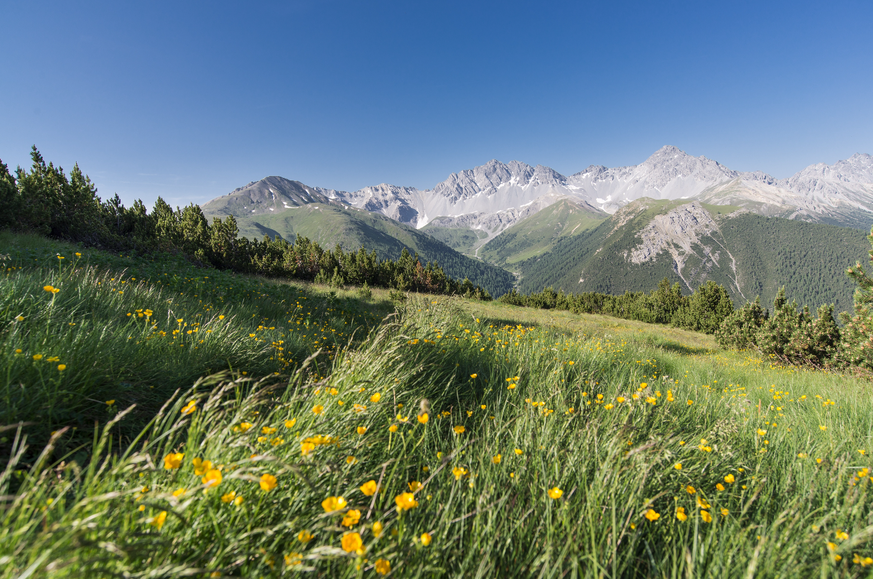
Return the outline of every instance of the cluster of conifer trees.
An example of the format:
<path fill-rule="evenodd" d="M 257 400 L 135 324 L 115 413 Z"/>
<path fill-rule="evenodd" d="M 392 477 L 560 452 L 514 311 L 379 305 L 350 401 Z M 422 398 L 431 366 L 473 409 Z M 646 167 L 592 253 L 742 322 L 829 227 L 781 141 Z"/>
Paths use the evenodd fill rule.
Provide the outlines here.
<path fill-rule="evenodd" d="M 117 194 L 107 201 L 100 200 L 94 183 L 75 165 L 68 178 L 63 169 L 45 161 L 34 146 L 31 153 L 32 165 L 30 172 L 19 167 L 14 177 L 0 160 L 0 226 L 114 250 L 161 251 L 177 251 L 204 265 L 244 273 L 328 283 L 336 287 L 350 284 L 438 294 L 454 294 L 485 300 L 492 299 L 487 291 L 466 279 L 460 282 L 449 277 L 436 262 L 422 264 L 417 254 L 412 255 L 405 249 L 396 261 L 380 260 L 374 251 L 369 254 L 362 248 L 356 252 L 345 251 L 338 245 L 332 252 L 302 236 L 291 243 L 281 238 L 253 240 L 238 237 L 238 227 L 233 216 L 208 223 L 199 206 L 193 204 L 174 210 L 159 197 L 150 213 L 139 199 L 129 208 L 124 206 Z"/>
<path fill-rule="evenodd" d="M 593 292 L 574 294 L 561 291 L 556 292 L 549 286 L 540 292 L 524 295 L 513 291 L 498 298 L 500 302 L 531 307 L 566 310 L 576 313 L 598 314 L 651 323 L 668 324 L 687 329 L 712 334 L 735 309 L 726 289 L 711 281 L 701 286 L 690 296 L 683 295 L 678 283 L 671 285 L 665 277 L 651 293 L 639 292 L 626 292 L 621 295 L 612 295 Z"/>
<path fill-rule="evenodd" d="M 760 305 L 759 299 L 735 309 L 726 289 L 710 280 L 690 295 L 683 295 L 677 282 L 672 287 L 666 277 L 652 293 L 630 292 L 616 296 L 591 292 L 576 294 L 566 294 L 548 287 L 540 292 L 524 295 L 513 291 L 498 298 L 500 302 L 529 307 L 570 310 L 575 313 L 599 314 L 651 323 L 665 324 L 714 335 L 721 346 L 737 349 L 753 349 L 784 363 L 829 368 L 861 368 L 868 371 L 873 370 L 873 278 L 869 277 L 859 263 L 846 272 L 857 284 L 853 314 L 841 313 L 842 328 L 834 319 L 834 305 L 822 305 L 814 316 L 807 307 L 799 308 L 795 302 L 787 302 L 784 287 L 778 293 L 774 301 L 772 313 Z M 873 230 L 868 238 L 873 246 Z M 873 263 L 873 249 L 869 255 Z"/>

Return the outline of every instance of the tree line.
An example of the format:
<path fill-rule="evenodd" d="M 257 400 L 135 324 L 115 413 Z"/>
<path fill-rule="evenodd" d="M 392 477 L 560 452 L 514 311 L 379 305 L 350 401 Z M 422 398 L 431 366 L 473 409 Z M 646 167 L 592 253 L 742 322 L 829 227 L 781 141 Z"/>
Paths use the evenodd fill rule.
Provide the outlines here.
<path fill-rule="evenodd" d="M 720 346 L 739 350 L 752 349 L 787 364 L 811 366 L 821 368 L 856 368 L 873 372 L 873 281 L 859 263 L 847 270 L 847 275 L 858 285 L 854 297 L 854 312 L 839 314 L 842 326 L 834 319 L 834 305 L 821 305 L 814 315 L 807 307 L 799 308 L 796 302 L 787 300 L 783 287 L 778 292 L 771 311 L 761 305 L 758 299 L 736 309 L 725 287 L 710 281 L 700 286 L 690 295 L 683 295 L 678 283 L 671 285 L 666 277 L 653 292 L 626 292 L 620 296 L 589 292 L 575 294 L 558 291 L 548 287 L 539 292 L 523 295 L 514 290 L 498 298 L 500 302 L 527 307 L 568 310 L 574 313 L 598 314 L 651 323 L 664 324 L 714 335 Z M 873 246 L 873 229 L 868 239 Z M 873 249 L 869 256 L 873 263 Z"/>
<path fill-rule="evenodd" d="M 665 277 L 651 293 L 641 292 L 626 292 L 620 295 L 613 295 L 594 292 L 566 293 L 562 290 L 556 292 L 551 286 L 539 292 L 523 295 L 514 290 L 498 298 L 503 303 L 547 309 L 560 309 L 578 313 L 606 315 L 626 319 L 658 324 L 667 324 L 686 329 L 711 334 L 715 333 L 721 324 L 734 310 L 733 302 L 724 287 L 711 281 L 701 285 L 692 295 L 683 295 L 678 282 L 671 286 L 669 280 Z"/>
<path fill-rule="evenodd" d="M 159 196 L 150 212 L 140 199 L 126 208 L 117 194 L 104 202 L 98 195 L 95 184 L 76 165 L 67 177 L 62 168 L 47 163 L 34 145 L 31 152 L 32 165 L 29 171 L 18 167 L 14 176 L 0 159 L 0 227 L 37 233 L 45 236 L 118 251 L 137 251 L 145 253 L 164 251 L 179 253 L 205 266 L 277 278 L 307 280 L 339 287 L 346 285 L 372 286 L 397 290 L 462 296 L 486 300 L 492 299 L 487 291 L 466 279 L 459 281 L 448 276 L 436 262 L 423 263 L 417 253 L 411 254 L 405 248 L 397 260 L 380 260 L 375 251 L 345 251 L 338 245 L 332 250 L 322 248 L 315 242 L 299 235 L 292 243 L 279 237 L 249 240 L 238 236 L 238 227 L 233 215 L 209 223 L 198 204 L 174 209 Z"/>

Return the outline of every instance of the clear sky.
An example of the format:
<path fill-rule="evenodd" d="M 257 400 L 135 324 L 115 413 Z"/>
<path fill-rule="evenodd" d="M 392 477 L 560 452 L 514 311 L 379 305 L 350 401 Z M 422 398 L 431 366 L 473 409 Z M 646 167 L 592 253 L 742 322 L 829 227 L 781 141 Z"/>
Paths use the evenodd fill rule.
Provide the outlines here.
<path fill-rule="evenodd" d="M 313 186 L 350 190 L 383 182 L 429 189 L 449 175 L 496 159 L 546 165 L 568 176 L 593 164 L 612 167 L 638 164 L 666 143 L 740 171 L 761 170 L 781 179 L 815 162 L 833 163 L 857 152 L 873 154 L 873 1 L 858 1 L 594 2 L 293 0 L 269 2 L 14 1 L 2 2 L 0 34 L 0 159 L 11 167 L 29 165 L 29 148 L 35 143 L 46 159 L 69 171 L 76 162 L 95 182 L 103 199 L 117 192 L 128 206 L 137 197 L 151 205 L 158 194 L 174 205 L 201 203 L 268 175 L 280 175 Z"/>

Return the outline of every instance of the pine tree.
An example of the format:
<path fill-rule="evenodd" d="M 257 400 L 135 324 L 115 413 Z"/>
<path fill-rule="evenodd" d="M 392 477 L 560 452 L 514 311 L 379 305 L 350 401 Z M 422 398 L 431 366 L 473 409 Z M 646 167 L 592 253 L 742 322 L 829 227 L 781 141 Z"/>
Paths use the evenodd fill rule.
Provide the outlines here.
<path fill-rule="evenodd" d="M 9 172 L 7 165 L 0 160 L 0 227 L 9 227 L 15 225 L 15 217 L 18 213 L 18 201 L 16 180 Z"/>
<path fill-rule="evenodd" d="M 857 262 L 855 266 L 848 268 L 846 273 L 857 285 L 854 296 L 854 311 L 852 316 L 844 312 L 840 316 L 845 325 L 839 349 L 836 357 L 841 363 L 873 370 L 873 280 L 862 267 L 861 263 Z M 873 247 L 873 227 L 868 239 Z M 873 249 L 869 253 L 871 263 L 873 263 Z"/>

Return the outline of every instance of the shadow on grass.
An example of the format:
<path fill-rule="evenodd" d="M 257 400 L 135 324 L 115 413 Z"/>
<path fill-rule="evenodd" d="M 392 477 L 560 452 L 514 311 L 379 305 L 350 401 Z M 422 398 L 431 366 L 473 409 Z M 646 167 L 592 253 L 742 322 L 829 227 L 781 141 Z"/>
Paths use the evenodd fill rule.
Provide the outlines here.
<path fill-rule="evenodd" d="M 675 342 L 655 340 L 646 342 L 651 346 L 670 352 L 686 355 L 708 354 L 712 351 L 710 348 L 689 346 Z"/>

